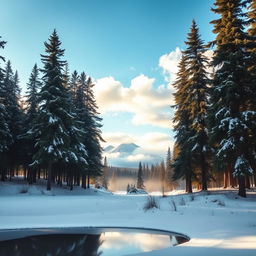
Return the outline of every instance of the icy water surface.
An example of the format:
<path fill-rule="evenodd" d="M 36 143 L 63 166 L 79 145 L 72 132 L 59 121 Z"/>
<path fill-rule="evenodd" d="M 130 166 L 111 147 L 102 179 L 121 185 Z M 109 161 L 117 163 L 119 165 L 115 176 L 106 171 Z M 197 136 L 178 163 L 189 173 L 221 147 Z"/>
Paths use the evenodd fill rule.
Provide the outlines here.
<path fill-rule="evenodd" d="M 186 236 L 178 233 L 154 229 L 124 228 L 101 228 L 60 228 L 38 229 L 28 229 L 6 230 L 0 231 L 0 256 L 86 256 L 116 256 L 129 255 L 157 250 L 177 245 L 185 242 L 190 239 Z"/>

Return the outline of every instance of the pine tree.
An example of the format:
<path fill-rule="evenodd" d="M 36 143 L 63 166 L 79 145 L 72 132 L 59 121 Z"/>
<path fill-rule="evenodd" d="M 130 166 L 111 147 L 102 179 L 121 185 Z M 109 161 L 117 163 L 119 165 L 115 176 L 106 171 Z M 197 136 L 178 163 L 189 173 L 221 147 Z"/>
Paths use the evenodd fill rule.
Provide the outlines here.
<path fill-rule="evenodd" d="M 251 97 L 248 103 L 248 110 L 251 111 L 256 111 L 256 0 L 250 0 L 249 10 L 247 14 L 249 22 L 249 28 L 247 34 L 247 64 L 248 70 L 250 74 L 249 80 L 250 88 L 250 93 Z M 253 153 L 254 151 L 256 156 L 256 128 L 255 128 L 251 130 L 254 131 L 251 134 L 250 146 Z M 256 160 L 254 157 L 251 161 L 251 164 L 254 171 L 254 181 L 256 185 Z M 256 117 L 253 115 L 250 116 L 253 120 Z"/>
<path fill-rule="evenodd" d="M 8 155 L 8 167 L 11 173 L 17 167 L 21 164 L 20 153 L 21 146 L 19 138 L 18 138 L 21 133 L 21 128 L 23 115 L 22 111 L 18 102 L 20 89 L 19 88 L 18 79 L 17 75 L 14 76 L 12 68 L 10 61 L 7 61 L 4 74 L 2 86 L 3 94 L 2 104 L 5 106 L 6 114 L 7 112 L 6 119 L 13 141 L 12 145 L 9 148 L 7 155 Z"/>
<path fill-rule="evenodd" d="M 87 185 L 89 185 L 90 176 L 96 177 L 102 175 L 102 148 L 99 141 L 103 141 L 100 128 L 102 127 L 101 123 L 100 123 L 102 119 L 98 116 L 97 107 L 96 102 L 94 98 L 93 88 L 94 84 L 92 82 L 91 78 L 87 78 L 84 72 L 82 72 L 80 77 L 79 84 L 77 90 L 76 101 L 75 106 L 77 115 L 80 122 L 85 133 L 83 142 L 86 147 L 88 154 L 86 159 L 88 164 L 87 169 L 87 174 L 88 180 Z"/>
<path fill-rule="evenodd" d="M 76 70 L 72 73 L 69 85 L 69 90 L 71 94 L 72 105 L 73 104 L 75 104 L 76 96 L 78 88 L 79 78 L 79 76 Z"/>
<path fill-rule="evenodd" d="M 1 179 L 4 180 L 5 178 L 5 168 L 7 167 L 6 158 L 6 153 L 8 150 L 13 141 L 12 138 L 7 122 L 8 118 L 6 110 L 4 103 L 5 92 L 3 83 L 4 75 L 4 71 L 0 65 L 0 143 L 0 159 L 1 159 L 0 163 L 0 167 Z M 0 41 L 0 48 L 4 48 L 4 47 L 6 43 L 5 41 Z M 4 57 L 0 56 L 0 60 L 4 61 Z"/>
<path fill-rule="evenodd" d="M 42 85 L 42 84 L 39 78 L 39 70 L 36 64 L 35 64 L 32 70 L 29 80 L 28 84 L 27 82 L 26 101 L 25 116 L 23 126 L 23 134 L 25 134 L 21 136 L 23 147 L 23 164 L 24 168 L 28 170 L 28 180 L 29 184 L 36 181 L 35 170 L 29 166 L 32 161 L 33 152 L 34 150 L 34 146 L 36 142 L 32 137 L 26 136 L 27 132 L 31 130 L 33 126 L 33 121 L 36 117 L 38 113 L 39 104 L 38 93 Z"/>
<path fill-rule="evenodd" d="M 185 178 L 186 184 L 186 192 L 192 193 L 192 180 L 193 174 L 191 152 L 192 147 L 191 147 L 189 139 L 194 136 L 194 132 L 191 128 L 191 120 L 189 119 L 188 110 L 187 112 L 185 101 L 188 96 L 187 88 L 188 74 L 186 68 L 187 64 L 187 60 L 186 55 L 183 54 L 181 60 L 179 64 L 179 70 L 177 74 L 177 78 L 174 84 L 176 91 L 174 94 L 175 102 L 175 109 L 174 124 L 175 122 L 174 131 L 176 132 L 175 139 L 175 146 L 180 150 L 176 150 L 177 154 L 172 165 L 174 173 L 173 176 L 173 180 L 177 180 L 181 178 Z"/>
<path fill-rule="evenodd" d="M 199 31 L 196 24 L 193 19 L 191 28 L 186 42 L 187 48 L 184 52 L 186 56 L 187 62 L 186 60 L 187 67 L 186 67 L 188 78 L 186 85 L 186 93 L 187 95 L 184 102 L 186 111 L 191 122 L 190 127 L 194 132 L 194 136 L 189 138 L 189 142 L 192 147 L 191 151 L 193 163 L 193 168 L 199 169 L 201 178 L 202 190 L 207 190 L 207 183 L 209 168 L 207 159 L 210 152 L 210 148 L 208 142 L 208 136 L 206 132 L 207 129 L 206 124 L 208 89 L 207 85 L 208 81 L 206 69 L 207 61 L 206 57 L 204 55 L 205 51 L 205 47 L 202 40 L 200 38 Z"/>
<path fill-rule="evenodd" d="M 172 160 L 170 147 L 168 147 L 166 158 L 166 175 L 167 181 L 170 186 L 171 190 L 173 190 L 174 189 L 174 185 L 173 176 L 174 175 L 172 165 Z"/>
<path fill-rule="evenodd" d="M 161 181 L 162 193 L 163 198 L 165 196 L 165 192 L 166 176 L 166 167 L 164 161 L 161 161 L 159 168 L 160 166 L 160 177 Z"/>
<path fill-rule="evenodd" d="M 102 186 L 107 189 L 108 189 L 108 177 L 107 179 L 108 173 L 108 168 L 107 157 L 104 157 L 103 171 L 102 174 Z"/>
<path fill-rule="evenodd" d="M 243 9 L 245 6 L 245 1 L 237 0 L 216 0 L 215 7 L 211 10 L 220 16 L 220 18 L 211 22 L 215 26 L 213 31 L 216 35 L 216 39 L 211 43 L 216 46 L 214 52 L 213 65 L 215 69 L 211 93 L 211 106 L 209 112 L 210 138 L 216 149 L 215 160 L 217 168 L 221 170 L 229 169 L 233 176 L 238 178 L 239 186 L 239 195 L 244 197 L 246 196 L 245 183 L 245 174 L 252 174 L 252 168 L 249 161 L 254 158 L 253 153 L 248 146 L 250 141 L 250 134 L 255 126 L 256 114 L 248 108 L 248 102 L 251 97 L 250 92 L 250 87 L 247 81 L 249 74 L 245 62 L 246 57 L 245 50 L 245 41 L 246 37 L 244 29 L 245 23 Z"/>
<path fill-rule="evenodd" d="M 18 98 L 19 101 L 20 98 L 21 90 L 19 85 L 20 81 L 19 80 L 18 71 L 16 70 L 14 75 L 13 80 L 15 92 Z"/>
<path fill-rule="evenodd" d="M 40 56 L 44 65 L 43 71 L 43 85 L 39 94 L 39 112 L 34 121 L 32 129 L 28 132 L 36 139 L 35 149 L 36 151 L 33 157 L 33 162 L 31 166 L 39 166 L 46 168 L 48 173 L 47 190 L 51 190 L 52 172 L 54 165 L 59 164 L 67 166 L 73 165 L 77 163 L 86 163 L 85 159 L 79 154 L 86 153 L 84 146 L 79 140 L 78 136 L 79 130 L 76 126 L 70 104 L 68 91 L 63 84 L 63 67 L 65 66 L 66 62 L 60 59 L 64 56 L 64 50 L 60 48 L 61 43 L 55 29 L 49 39 L 49 43 L 45 41 L 46 54 Z"/>
<path fill-rule="evenodd" d="M 64 71 L 63 80 L 63 85 L 65 88 L 69 88 L 69 81 L 70 83 L 69 79 L 70 81 L 69 71 L 69 67 L 67 61 L 65 67 Z"/>
<path fill-rule="evenodd" d="M 139 189 L 143 189 L 145 188 L 143 179 L 142 175 L 143 177 L 142 169 L 142 165 L 140 161 L 139 165 L 137 179 L 137 188 Z"/>

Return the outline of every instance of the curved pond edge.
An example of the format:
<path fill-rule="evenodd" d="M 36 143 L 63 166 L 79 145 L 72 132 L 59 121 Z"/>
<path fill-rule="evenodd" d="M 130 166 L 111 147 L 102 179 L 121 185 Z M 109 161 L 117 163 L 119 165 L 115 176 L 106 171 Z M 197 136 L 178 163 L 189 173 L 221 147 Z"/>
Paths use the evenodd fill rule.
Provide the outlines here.
<path fill-rule="evenodd" d="M 182 233 L 167 230 L 151 228 L 139 227 L 112 226 L 77 226 L 73 227 L 38 227 L 10 229 L 0 229 L 0 241 L 4 241 L 9 240 L 22 238 L 32 236 L 40 235 L 59 234 L 90 234 L 95 235 L 108 232 L 142 233 L 146 233 L 171 236 L 176 238 L 177 243 L 173 245 L 175 245 L 190 241 L 190 237 Z"/>

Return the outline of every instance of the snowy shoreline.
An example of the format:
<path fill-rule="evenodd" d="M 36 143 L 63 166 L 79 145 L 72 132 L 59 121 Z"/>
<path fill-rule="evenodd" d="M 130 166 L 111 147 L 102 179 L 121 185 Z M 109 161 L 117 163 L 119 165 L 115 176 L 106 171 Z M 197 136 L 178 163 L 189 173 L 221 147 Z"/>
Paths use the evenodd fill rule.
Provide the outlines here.
<path fill-rule="evenodd" d="M 15 185 L 11 187 L 7 186 L 9 191 L 4 193 L 4 186 L 0 185 L 0 192 L 1 205 L 0 210 L 0 229 L 33 228 L 97 226 L 130 227 L 161 229 L 187 234 L 192 240 L 182 245 L 146 254 L 151 256 L 178 255 L 228 255 L 247 256 L 256 255 L 256 191 L 248 192 L 249 197 L 245 199 L 237 196 L 235 191 L 219 191 L 215 193 L 196 193 L 192 195 L 181 194 L 164 197 L 156 196 L 160 208 L 143 211 L 148 195 L 122 195 L 109 193 L 92 189 L 86 191 L 78 189 L 72 191 L 54 188 L 51 194 L 42 194 L 37 186 L 32 186 L 30 192 L 18 194 L 13 191 L 19 191 Z"/>

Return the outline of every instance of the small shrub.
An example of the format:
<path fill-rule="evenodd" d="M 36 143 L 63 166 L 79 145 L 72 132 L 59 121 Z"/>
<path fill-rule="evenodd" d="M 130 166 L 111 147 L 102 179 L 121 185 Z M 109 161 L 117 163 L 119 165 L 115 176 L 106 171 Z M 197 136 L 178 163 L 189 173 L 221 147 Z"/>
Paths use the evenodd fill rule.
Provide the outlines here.
<path fill-rule="evenodd" d="M 218 203 L 219 206 L 223 206 L 224 208 L 225 204 L 224 202 L 219 200 Z"/>
<path fill-rule="evenodd" d="M 24 187 L 20 190 L 21 195 L 22 194 L 28 193 L 28 188 Z"/>
<path fill-rule="evenodd" d="M 194 195 L 190 195 L 189 199 L 190 197 L 190 201 L 194 201 L 195 199 Z"/>
<path fill-rule="evenodd" d="M 160 208 L 159 203 L 156 199 L 156 198 L 152 196 L 148 196 L 146 203 L 143 208 L 144 210 L 145 211 L 155 208 L 159 209 Z"/>
<path fill-rule="evenodd" d="M 224 208 L 225 204 L 224 202 L 217 199 L 214 199 L 210 201 L 218 204 L 216 205 L 223 206 Z"/>

